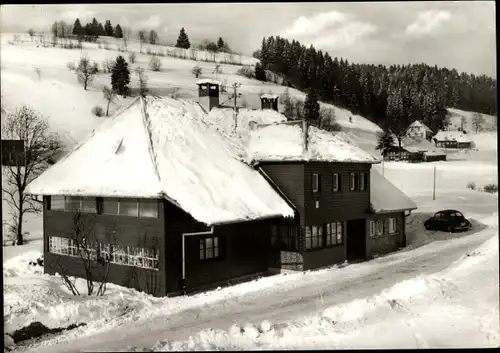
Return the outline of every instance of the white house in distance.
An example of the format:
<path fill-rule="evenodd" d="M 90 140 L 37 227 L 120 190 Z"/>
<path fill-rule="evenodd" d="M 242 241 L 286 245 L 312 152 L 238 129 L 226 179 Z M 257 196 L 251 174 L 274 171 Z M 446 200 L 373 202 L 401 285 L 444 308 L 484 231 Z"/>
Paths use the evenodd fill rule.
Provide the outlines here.
<path fill-rule="evenodd" d="M 418 121 L 415 121 L 408 127 L 407 132 L 407 136 L 413 138 L 424 138 L 430 140 L 433 134 L 433 131 L 423 123 L 421 121 L 417 120 Z"/>
<path fill-rule="evenodd" d="M 439 131 L 433 138 L 434 144 L 435 142 L 436 147 L 444 148 L 459 149 L 465 149 L 472 148 L 472 141 L 461 131 Z"/>

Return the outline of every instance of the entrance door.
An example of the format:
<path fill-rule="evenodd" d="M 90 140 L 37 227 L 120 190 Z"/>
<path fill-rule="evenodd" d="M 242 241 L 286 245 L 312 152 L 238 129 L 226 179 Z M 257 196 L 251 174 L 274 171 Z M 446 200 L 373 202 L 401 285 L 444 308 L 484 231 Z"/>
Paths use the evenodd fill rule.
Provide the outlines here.
<path fill-rule="evenodd" d="M 355 220 L 350 220 L 346 222 L 347 256 L 347 261 L 361 261 L 366 259 L 366 219 L 357 219 Z"/>

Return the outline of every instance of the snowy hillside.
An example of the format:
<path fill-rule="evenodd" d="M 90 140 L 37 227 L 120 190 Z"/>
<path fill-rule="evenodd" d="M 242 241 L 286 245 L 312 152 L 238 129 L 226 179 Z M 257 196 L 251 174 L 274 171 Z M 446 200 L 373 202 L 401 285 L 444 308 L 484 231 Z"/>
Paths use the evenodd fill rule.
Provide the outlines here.
<path fill-rule="evenodd" d="M 458 109 L 452 108 L 447 108 L 449 114 L 451 125 L 450 129 L 455 130 L 461 127 L 461 122 L 462 118 L 465 118 L 464 129 L 469 132 L 476 131 L 472 123 L 475 112 L 466 111 Z M 495 116 L 485 114 L 481 114 L 484 118 L 485 123 L 484 124 L 484 130 L 489 131 L 496 131 L 496 125 L 497 117 Z"/>

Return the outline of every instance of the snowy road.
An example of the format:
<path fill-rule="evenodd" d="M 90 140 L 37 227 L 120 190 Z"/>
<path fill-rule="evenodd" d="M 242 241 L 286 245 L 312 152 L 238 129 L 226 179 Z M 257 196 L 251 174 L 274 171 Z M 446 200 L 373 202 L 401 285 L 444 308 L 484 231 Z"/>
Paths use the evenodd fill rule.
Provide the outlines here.
<path fill-rule="evenodd" d="M 388 287 L 421 274 L 428 274 L 440 271 L 476 248 L 498 231 L 494 228 L 489 228 L 472 235 L 445 241 L 437 241 L 417 249 L 393 254 L 364 263 L 350 265 L 342 269 L 333 269 L 315 276 L 305 276 L 301 282 L 293 281 L 270 291 L 248 293 L 241 297 L 237 297 L 207 306 L 199 307 L 179 312 L 171 317 L 160 315 L 152 316 L 147 319 L 137 321 L 130 317 L 121 317 L 119 326 L 114 325 L 111 329 L 92 334 L 82 329 L 78 338 L 76 331 L 51 341 L 46 341 L 44 346 L 31 347 L 31 352 L 68 352 L 91 351 L 114 351 L 133 346 L 149 347 L 159 340 L 185 340 L 201 330 L 210 328 L 227 330 L 232 324 L 259 323 L 265 320 L 276 323 L 297 319 L 354 299 L 373 295 Z"/>

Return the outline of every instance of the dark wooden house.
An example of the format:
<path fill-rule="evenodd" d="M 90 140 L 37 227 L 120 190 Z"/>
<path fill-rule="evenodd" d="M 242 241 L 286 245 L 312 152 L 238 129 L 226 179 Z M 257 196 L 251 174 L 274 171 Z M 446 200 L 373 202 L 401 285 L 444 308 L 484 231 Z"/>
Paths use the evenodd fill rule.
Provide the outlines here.
<path fill-rule="evenodd" d="M 279 97 L 278 95 L 270 94 L 264 94 L 260 96 L 261 102 L 261 109 L 271 109 L 277 111 L 278 111 L 278 101 Z"/>
<path fill-rule="evenodd" d="M 84 277 L 85 273 L 78 254 L 78 240 L 83 236 L 88 238 L 95 279 L 103 278 L 109 260 L 109 282 L 135 288 L 159 296 L 195 291 L 268 273 L 268 256 L 271 252 L 270 236 L 271 224 L 294 216 L 294 211 L 259 172 L 236 160 L 223 148 L 222 136 L 211 133 L 199 117 L 187 116 L 175 108 L 176 101 L 137 98 L 132 105 L 100 126 L 89 139 L 51 167 L 29 185 L 28 194 L 44 196 L 44 267 L 46 274 L 65 273 L 72 276 Z"/>
<path fill-rule="evenodd" d="M 206 112 L 210 112 L 211 109 L 215 107 L 219 107 L 219 94 L 221 84 L 219 81 L 208 79 L 201 79 L 196 82 L 198 89 L 199 103 L 203 108 Z"/>

